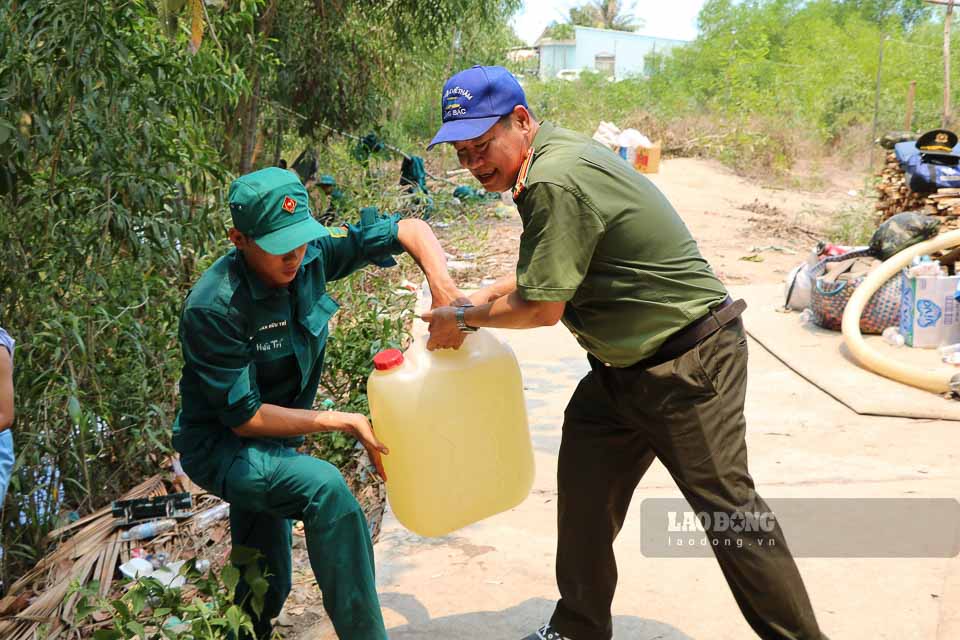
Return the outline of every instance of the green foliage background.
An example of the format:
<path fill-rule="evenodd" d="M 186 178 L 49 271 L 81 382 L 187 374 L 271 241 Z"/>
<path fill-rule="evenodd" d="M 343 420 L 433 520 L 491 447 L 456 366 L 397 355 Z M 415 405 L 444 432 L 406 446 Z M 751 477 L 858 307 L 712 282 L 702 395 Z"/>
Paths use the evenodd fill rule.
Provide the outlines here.
<path fill-rule="evenodd" d="M 662 139 L 669 153 L 703 155 L 720 159 L 740 171 L 768 176 L 788 171 L 799 157 L 832 155 L 847 161 L 871 146 L 881 38 L 883 54 L 876 134 L 904 128 L 906 94 L 911 80 L 917 81 L 913 129 L 921 131 L 940 126 L 943 97 L 943 10 L 928 9 L 920 0 L 743 0 L 707 0 L 700 14 L 698 39 L 668 55 L 652 55 L 646 61 L 648 75 L 611 83 L 588 72 L 578 82 L 528 82 L 528 98 L 538 117 L 550 118 L 590 134 L 601 120 L 613 121 L 622 127 L 635 126 L 654 139 Z M 953 104 L 960 98 L 960 70 L 955 63 L 952 67 Z M 960 49 L 960 36 L 953 35 L 952 50 Z"/>
<path fill-rule="evenodd" d="M 204 267 L 227 249 L 225 189 L 239 171 L 272 163 L 275 155 L 305 144 L 344 148 L 316 124 L 351 130 L 369 126 L 427 95 L 447 70 L 474 62 L 491 62 L 506 44 L 505 19 L 517 5 L 513 0 L 453 0 L 354 2 L 299 0 L 239 0 L 206 7 L 210 21 L 203 44 L 195 55 L 188 50 L 190 16 L 183 0 L 33 0 L 0 3 L 0 260 L 0 324 L 16 337 L 15 378 L 17 418 L 14 427 L 16 467 L 0 521 L 1 583 L 8 585 L 48 549 L 45 535 L 72 511 L 85 513 L 104 505 L 147 475 L 155 473 L 169 449 L 169 431 L 176 409 L 180 359 L 177 330 L 181 300 Z M 394 315 L 362 334 L 350 317 L 337 329 L 360 354 L 332 352 L 330 379 L 348 378 L 330 394 L 350 407 L 363 408 L 356 379 L 369 373 L 370 342 L 403 339 L 396 318 L 402 306 L 389 309 Z M 341 284 L 343 296 L 377 295 L 396 285 L 391 279 L 369 284 L 356 280 Z M 367 187 L 364 204 L 387 204 L 386 198 Z M 469 35 L 459 32 L 464 17 L 476 27 Z M 409 135 L 404 125 L 395 125 L 395 136 Z"/>
<path fill-rule="evenodd" d="M 397 207 L 397 161 L 378 159 L 365 168 L 350 161 L 349 144 L 331 129 L 361 134 L 374 129 L 390 142 L 417 153 L 436 129 L 440 86 L 451 73 L 471 65 L 505 63 L 505 51 L 519 42 L 507 24 L 521 0 L 239 0 L 205 4 L 209 21 L 199 52 L 189 52 L 190 4 L 182 0 L 12 0 L 0 4 L 0 278 L 0 322 L 18 341 L 15 366 L 17 420 L 13 429 L 18 462 L 0 520 L 1 580 L 6 585 L 47 550 L 45 536 L 69 511 L 90 512 L 157 469 L 168 448 L 181 360 L 176 335 L 181 299 L 202 270 L 227 249 L 225 190 L 234 175 L 315 148 L 323 173 L 334 173 L 357 204 Z M 663 140 L 668 153 L 714 156 L 744 173 L 766 176 L 787 172 L 800 157 L 827 153 L 852 158 L 871 144 L 879 50 L 884 49 L 877 132 L 901 128 L 908 81 L 917 80 L 915 130 L 939 126 L 942 97 L 942 11 L 927 9 L 920 0 L 708 0 L 699 17 L 700 36 L 688 46 L 647 60 L 648 76 L 612 83 L 588 73 L 576 82 L 545 82 L 523 77 L 535 114 L 591 134 L 601 118 Z M 336 285 L 344 309 L 332 336 L 325 391 L 342 408 L 365 411 L 364 381 L 373 351 L 402 343 L 409 300 L 395 296 L 402 272 L 366 274 Z M 432 164 L 452 168 L 455 162 L 448 148 L 429 156 Z M 351 444 L 326 440 L 320 445 L 336 460 Z M 438 210 L 455 213 L 437 196 Z"/>

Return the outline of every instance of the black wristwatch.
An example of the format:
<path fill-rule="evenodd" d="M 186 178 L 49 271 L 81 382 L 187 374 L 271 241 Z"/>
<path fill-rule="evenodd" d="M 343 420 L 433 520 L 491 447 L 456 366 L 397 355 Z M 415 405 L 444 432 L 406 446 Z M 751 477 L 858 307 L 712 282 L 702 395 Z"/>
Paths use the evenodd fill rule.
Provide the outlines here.
<path fill-rule="evenodd" d="M 455 316 L 458 329 L 462 332 L 469 333 L 477 332 L 477 327 L 472 327 L 466 324 L 465 319 L 465 310 L 473 306 L 474 305 L 464 305 L 456 308 Z"/>

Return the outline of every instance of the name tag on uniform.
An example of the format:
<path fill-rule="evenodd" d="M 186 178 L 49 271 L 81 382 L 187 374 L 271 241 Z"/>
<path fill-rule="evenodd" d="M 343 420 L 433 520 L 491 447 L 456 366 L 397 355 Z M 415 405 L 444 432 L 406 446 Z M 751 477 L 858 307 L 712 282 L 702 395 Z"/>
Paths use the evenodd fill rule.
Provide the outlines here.
<path fill-rule="evenodd" d="M 287 341 L 287 320 L 281 320 L 268 323 L 258 328 L 254 340 L 254 348 L 259 353 L 266 353 L 280 350 L 284 348 Z"/>

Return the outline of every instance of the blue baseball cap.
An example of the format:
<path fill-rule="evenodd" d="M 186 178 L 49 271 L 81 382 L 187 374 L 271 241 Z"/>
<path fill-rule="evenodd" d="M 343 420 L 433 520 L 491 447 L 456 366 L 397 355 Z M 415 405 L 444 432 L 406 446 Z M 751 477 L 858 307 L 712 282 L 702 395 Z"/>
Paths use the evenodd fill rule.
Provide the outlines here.
<path fill-rule="evenodd" d="M 516 105 L 527 107 L 524 91 L 513 75 L 505 68 L 498 66 L 482 66 L 478 65 L 453 75 L 444 85 L 441 104 L 443 125 L 428 146 L 428 150 L 438 144 L 472 139 L 483 135 L 502 117 L 512 112 Z"/>

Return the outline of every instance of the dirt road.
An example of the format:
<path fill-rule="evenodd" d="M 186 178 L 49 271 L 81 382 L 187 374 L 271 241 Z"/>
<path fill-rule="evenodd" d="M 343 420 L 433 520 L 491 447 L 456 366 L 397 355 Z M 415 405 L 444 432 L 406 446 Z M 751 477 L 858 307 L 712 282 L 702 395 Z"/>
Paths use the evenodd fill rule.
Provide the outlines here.
<path fill-rule="evenodd" d="M 424 539 L 411 534 L 388 515 L 377 551 L 378 582 L 390 637 L 398 640 L 451 638 L 459 640 L 518 639 L 548 618 L 557 596 L 553 573 L 556 507 L 555 475 L 563 407 L 587 367 L 583 352 L 561 326 L 522 332 L 501 332 L 517 353 L 523 372 L 537 468 L 534 490 L 521 506 L 441 539 Z M 960 492 L 956 423 L 858 416 L 800 378 L 752 342 L 747 412 L 751 471 L 764 498 L 825 498 L 956 497 Z M 717 165 L 696 160 L 670 160 L 654 178 L 684 218 L 717 272 L 730 285 L 779 281 L 813 244 L 816 230 L 828 226 L 828 214 L 854 200 L 847 192 L 859 185 L 835 185 L 829 193 L 814 194 L 760 188 L 734 176 Z M 813 558 L 797 559 L 823 629 L 832 639 L 949 639 L 960 637 L 960 559 Z M 714 558 L 657 558 L 641 555 L 640 501 L 646 498 L 680 496 L 669 476 L 656 462 L 637 489 L 633 508 L 616 544 L 621 579 L 614 605 L 616 638 L 627 640 L 742 640 L 754 636 L 737 609 Z M 505 269 L 503 246 L 519 237 L 519 223 L 514 219 L 493 235 L 499 246 L 483 268 Z M 299 637 L 330 637 L 328 628 L 317 626 Z M 759 255 L 762 263 L 740 259 Z"/>

